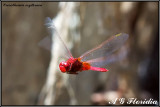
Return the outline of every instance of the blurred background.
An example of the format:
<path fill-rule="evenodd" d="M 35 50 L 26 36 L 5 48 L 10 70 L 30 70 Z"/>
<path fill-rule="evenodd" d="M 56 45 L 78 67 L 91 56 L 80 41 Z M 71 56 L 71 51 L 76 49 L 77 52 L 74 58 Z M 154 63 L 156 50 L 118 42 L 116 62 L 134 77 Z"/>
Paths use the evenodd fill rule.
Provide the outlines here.
<path fill-rule="evenodd" d="M 67 2 L 2 2 L 2 105 L 115 105 L 107 103 L 116 99 L 117 98 L 125 98 L 126 100 L 133 97 L 142 100 L 153 98 L 153 100 L 159 100 L 159 70 L 158 66 L 159 60 L 159 48 L 158 17 L 158 2 L 73 2 L 75 3 Z M 53 39 L 54 43 L 50 51 L 38 45 L 43 39 L 49 35 L 45 22 L 46 17 L 54 18 L 55 24 L 63 39 L 67 46 L 71 51 L 74 57 L 78 57 L 86 51 L 93 48 L 111 36 L 123 32 L 129 34 L 129 38 L 117 55 L 120 55 L 126 53 L 124 58 L 113 62 L 105 67 L 110 71 L 105 73 L 93 71 L 86 71 L 82 72 L 77 75 L 70 75 L 61 73 L 58 68 L 59 59 L 62 57 L 61 47 L 54 44 L 59 44 Z M 50 41 L 45 41 L 41 44 L 47 48 L 51 46 L 47 43 Z M 125 105 L 127 103 L 121 104 L 117 101 L 116 105 Z"/>

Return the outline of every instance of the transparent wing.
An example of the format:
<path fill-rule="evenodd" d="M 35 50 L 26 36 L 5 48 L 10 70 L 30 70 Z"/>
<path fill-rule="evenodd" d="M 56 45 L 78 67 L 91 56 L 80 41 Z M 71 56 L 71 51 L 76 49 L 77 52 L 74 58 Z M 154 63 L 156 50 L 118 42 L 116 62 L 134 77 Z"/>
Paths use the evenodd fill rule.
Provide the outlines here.
<path fill-rule="evenodd" d="M 82 60 L 83 61 L 89 62 L 92 66 L 100 66 L 108 63 L 113 61 L 114 58 L 112 57 L 106 57 L 112 54 L 110 53 L 112 53 L 121 47 L 128 38 L 128 34 L 122 33 L 115 35 L 111 37 L 107 40 L 105 41 L 101 44 L 95 48 L 88 51 L 81 56 L 80 57 Z"/>
<path fill-rule="evenodd" d="M 52 43 L 51 38 L 52 40 L 51 36 L 47 36 L 41 40 L 38 44 L 40 46 L 50 51 L 51 51 L 51 47 Z"/>
<path fill-rule="evenodd" d="M 119 51 L 118 52 L 118 53 L 111 54 L 107 56 L 102 57 L 89 60 L 85 61 L 91 64 L 91 66 L 98 67 L 106 66 L 106 65 L 119 61 L 123 60 L 127 55 L 128 52 L 126 48 L 124 47 Z"/>
<path fill-rule="evenodd" d="M 48 28 L 51 34 L 54 39 L 53 38 L 53 43 L 54 47 L 64 47 L 60 50 L 63 51 L 60 53 L 64 53 L 66 58 L 68 58 L 72 57 L 72 54 L 71 53 L 65 44 L 57 30 L 53 22 L 53 20 L 51 20 L 48 16 L 45 21 L 45 24 Z M 48 36 L 46 37 L 42 40 L 40 41 L 39 45 L 46 48 L 47 49 L 51 49 L 51 44 L 52 46 L 51 42 L 52 44 L 51 39 L 51 37 Z"/>

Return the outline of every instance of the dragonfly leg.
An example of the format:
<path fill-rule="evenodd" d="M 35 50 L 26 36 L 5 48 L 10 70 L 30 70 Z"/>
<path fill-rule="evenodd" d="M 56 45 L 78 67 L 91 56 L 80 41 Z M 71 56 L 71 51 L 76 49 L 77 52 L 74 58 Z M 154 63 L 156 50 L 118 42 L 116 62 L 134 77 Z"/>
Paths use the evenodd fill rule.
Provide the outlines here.
<path fill-rule="evenodd" d="M 77 75 L 79 73 L 75 72 L 68 72 L 68 74 L 72 74 Z"/>

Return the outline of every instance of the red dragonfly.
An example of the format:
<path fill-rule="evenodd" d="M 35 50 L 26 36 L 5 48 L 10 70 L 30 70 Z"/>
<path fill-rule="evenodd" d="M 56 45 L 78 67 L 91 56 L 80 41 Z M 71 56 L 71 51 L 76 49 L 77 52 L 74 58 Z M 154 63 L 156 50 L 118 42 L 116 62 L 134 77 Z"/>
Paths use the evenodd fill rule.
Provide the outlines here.
<path fill-rule="evenodd" d="M 101 66 L 103 66 L 109 63 L 110 62 L 110 58 L 108 56 L 115 51 L 121 47 L 125 42 L 128 38 L 129 37 L 128 34 L 122 33 L 120 33 L 116 35 L 112 36 L 107 40 L 102 43 L 98 46 L 86 52 L 79 57 L 78 58 L 74 58 L 69 50 L 61 38 L 54 26 L 51 19 L 48 19 L 46 20 L 50 22 L 46 24 L 50 25 L 48 26 L 57 33 L 57 36 L 67 51 L 68 55 L 68 59 L 67 61 L 63 61 L 59 64 L 59 68 L 62 73 L 73 74 L 78 74 L 78 72 L 80 72 L 88 70 L 92 70 L 102 72 L 106 72 L 109 70 L 105 68 L 101 68 Z"/>

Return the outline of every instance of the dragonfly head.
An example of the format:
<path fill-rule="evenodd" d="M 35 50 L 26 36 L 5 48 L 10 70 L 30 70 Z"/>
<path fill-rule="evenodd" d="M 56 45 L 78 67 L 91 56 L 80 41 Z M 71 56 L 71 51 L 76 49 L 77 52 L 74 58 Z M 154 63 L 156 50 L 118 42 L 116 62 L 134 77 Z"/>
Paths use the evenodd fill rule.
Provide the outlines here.
<path fill-rule="evenodd" d="M 62 73 L 63 72 L 64 73 L 70 70 L 70 64 L 66 62 L 62 61 L 59 65 L 59 67 Z"/>

